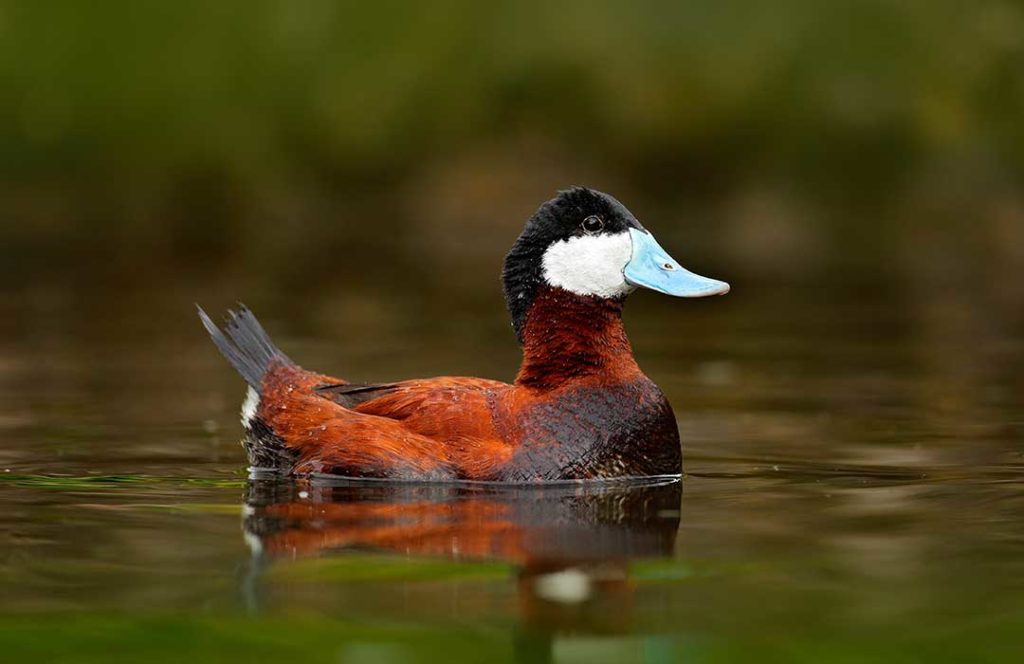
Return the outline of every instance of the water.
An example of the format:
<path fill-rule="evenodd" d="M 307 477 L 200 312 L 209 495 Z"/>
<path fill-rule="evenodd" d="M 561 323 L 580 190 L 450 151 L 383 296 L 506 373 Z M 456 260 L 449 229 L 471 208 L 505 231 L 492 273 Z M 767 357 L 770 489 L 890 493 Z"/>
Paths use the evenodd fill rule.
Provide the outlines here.
<path fill-rule="evenodd" d="M 251 481 L 245 476 L 237 419 L 243 386 L 206 339 L 190 307 L 196 298 L 212 310 L 243 294 L 288 354 L 307 366 L 361 380 L 455 373 L 510 378 L 518 357 L 494 284 L 403 287 L 401 281 L 285 291 L 257 281 L 174 274 L 130 280 L 41 283 L 2 298 L 0 329 L 0 660 L 49 662 L 298 660 L 313 662 L 525 661 L 587 662 L 748 661 L 1018 661 L 1024 650 L 1024 355 L 1020 319 L 962 293 L 859 285 L 737 284 L 729 297 L 694 303 L 641 294 L 626 309 L 627 325 L 641 366 L 663 387 L 679 416 L 688 473 L 682 483 L 541 489 Z"/>

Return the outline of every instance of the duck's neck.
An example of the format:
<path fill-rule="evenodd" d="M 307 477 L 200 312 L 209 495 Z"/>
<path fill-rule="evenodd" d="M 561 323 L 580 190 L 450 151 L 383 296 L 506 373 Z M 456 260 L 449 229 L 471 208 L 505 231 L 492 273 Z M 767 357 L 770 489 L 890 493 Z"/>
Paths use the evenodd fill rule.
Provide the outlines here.
<path fill-rule="evenodd" d="M 557 288 L 542 287 L 538 292 L 526 315 L 522 334 L 524 358 L 516 380 L 516 384 L 539 389 L 553 389 L 574 381 L 590 379 L 611 384 L 634 379 L 642 374 L 635 360 L 622 323 L 622 301 L 605 299 L 594 296 L 582 296 Z"/>

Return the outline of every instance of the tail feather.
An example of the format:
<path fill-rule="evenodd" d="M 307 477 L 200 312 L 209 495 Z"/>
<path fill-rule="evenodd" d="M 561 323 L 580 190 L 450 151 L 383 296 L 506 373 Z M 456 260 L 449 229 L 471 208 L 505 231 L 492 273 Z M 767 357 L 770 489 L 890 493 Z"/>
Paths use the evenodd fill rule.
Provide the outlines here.
<path fill-rule="evenodd" d="M 290 365 L 294 363 L 275 346 L 252 312 L 242 304 L 238 312 L 229 311 L 223 331 L 213 322 L 202 308 L 197 305 L 199 317 L 218 349 L 253 389 L 260 393 L 263 376 L 274 361 Z"/>

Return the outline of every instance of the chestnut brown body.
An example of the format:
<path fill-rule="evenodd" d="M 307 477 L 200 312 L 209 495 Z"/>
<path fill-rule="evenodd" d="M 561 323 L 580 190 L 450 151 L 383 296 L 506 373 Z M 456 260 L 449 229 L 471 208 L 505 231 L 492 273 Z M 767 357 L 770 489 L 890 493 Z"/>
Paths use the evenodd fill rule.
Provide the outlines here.
<path fill-rule="evenodd" d="M 256 417 L 247 434 L 247 449 L 253 466 L 269 466 L 297 476 L 318 473 L 346 476 L 394 479 L 534 482 L 677 474 L 681 472 L 681 453 L 675 417 L 664 395 L 637 367 L 622 325 L 621 303 L 547 288 L 539 293 L 527 314 L 523 334 L 525 359 L 513 384 L 477 378 L 444 377 L 376 385 L 354 385 L 279 361 L 272 364 L 264 377 Z"/>

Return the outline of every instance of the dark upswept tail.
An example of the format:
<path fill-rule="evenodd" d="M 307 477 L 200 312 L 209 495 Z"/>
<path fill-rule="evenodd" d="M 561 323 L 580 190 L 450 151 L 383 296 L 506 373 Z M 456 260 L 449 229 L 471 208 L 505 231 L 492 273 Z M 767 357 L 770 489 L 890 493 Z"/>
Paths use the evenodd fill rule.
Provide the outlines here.
<path fill-rule="evenodd" d="M 199 317 L 218 349 L 253 389 L 260 393 L 263 376 L 274 361 L 293 366 L 292 361 L 275 346 L 252 312 L 241 303 L 238 313 L 229 310 L 223 331 L 215 325 L 203 309 L 197 305 Z"/>

